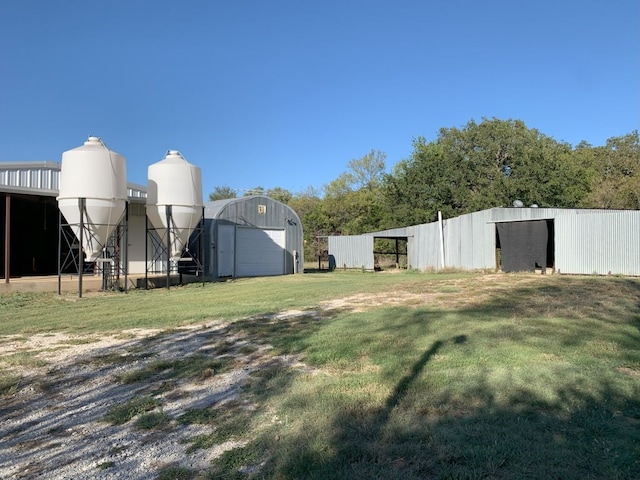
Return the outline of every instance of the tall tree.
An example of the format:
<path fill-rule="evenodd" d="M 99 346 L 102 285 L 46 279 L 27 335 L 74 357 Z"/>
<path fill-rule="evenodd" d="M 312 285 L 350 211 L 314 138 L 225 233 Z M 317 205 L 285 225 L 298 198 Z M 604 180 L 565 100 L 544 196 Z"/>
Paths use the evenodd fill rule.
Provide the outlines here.
<path fill-rule="evenodd" d="M 423 137 L 414 141 L 414 150 L 410 158 L 398 164 L 391 175 L 385 176 L 386 205 L 395 224 L 406 224 L 434 221 L 440 209 L 446 217 L 494 207 L 509 206 L 517 199 L 526 205 L 535 204 L 542 206 L 567 207 L 578 206 L 588 190 L 589 177 L 572 159 L 570 145 L 558 142 L 534 129 L 530 129 L 520 120 L 485 119 L 480 123 L 471 121 L 463 128 L 442 128 L 435 142 L 427 143 Z"/>
<path fill-rule="evenodd" d="M 243 195 L 243 196 L 260 195 L 264 195 L 265 193 L 265 189 L 261 186 L 257 186 L 252 188 L 245 191 Z"/>
<path fill-rule="evenodd" d="M 358 234 L 379 229 L 383 212 L 383 198 L 380 186 L 384 174 L 386 153 L 372 150 L 361 158 L 351 160 L 348 164 L 348 169 L 331 182 L 325 186 L 323 204 L 328 222 L 326 229 L 329 234 Z"/>
<path fill-rule="evenodd" d="M 384 174 L 386 157 L 386 153 L 372 149 L 369 153 L 360 158 L 351 160 L 348 164 L 348 169 L 346 173 L 347 178 L 353 190 L 358 190 L 364 188 L 372 190 L 380 185 Z"/>
<path fill-rule="evenodd" d="M 271 198 L 287 205 L 293 196 L 291 192 L 283 188 L 279 187 L 275 187 L 266 191 L 266 195 Z"/>
<path fill-rule="evenodd" d="M 328 224 L 328 219 L 323 207 L 323 202 L 319 192 L 311 186 L 304 191 L 293 195 L 288 204 L 297 214 L 301 220 L 303 226 L 304 244 L 304 258 L 308 261 L 314 261 L 323 248 L 321 240 L 327 235 L 326 225 Z"/>
<path fill-rule="evenodd" d="M 640 137 L 637 130 L 629 134 L 608 139 L 605 146 L 592 149 L 594 160 L 594 166 L 597 173 L 589 199 L 591 206 L 599 208 L 628 209 L 640 209 Z"/>
<path fill-rule="evenodd" d="M 209 201 L 212 201 L 232 198 L 236 198 L 236 191 L 228 186 L 216 186 L 213 191 L 209 195 Z"/>
<path fill-rule="evenodd" d="M 436 142 L 427 143 L 424 137 L 418 137 L 413 143 L 414 150 L 411 157 L 396 164 L 391 174 L 385 175 L 382 189 L 384 194 L 388 220 L 386 227 L 392 227 L 426 223 L 435 220 L 439 209 L 446 217 L 453 216 L 456 210 L 452 203 L 452 182 L 444 180 L 448 174 L 449 169 L 440 147 Z"/>

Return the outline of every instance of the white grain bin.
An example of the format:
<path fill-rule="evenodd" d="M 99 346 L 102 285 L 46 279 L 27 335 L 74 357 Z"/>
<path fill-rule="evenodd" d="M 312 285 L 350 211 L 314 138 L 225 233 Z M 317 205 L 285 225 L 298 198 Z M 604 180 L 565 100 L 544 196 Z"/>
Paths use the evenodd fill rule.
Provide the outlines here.
<path fill-rule="evenodd" d="M 164 159 L 148 167 L 147 210 L 147 217 L 153 226 L 166 241 L 165 231 L 170 230 L 170 257 L 174 260 L 180 258 L 183 249 L 202 216 L 203 200 L 200 168 L 193 165 L 186 161 L 179 151 L 169 150 Z M 167 224 L 167 206 L 171 206 L 171 225 Z"/>
<path fill-rule="evenodd" d="M 119 224 L 125 209 L 127 197 L 126 162 L 124 157 L 108 149 L 99 137 L 90 136 L 83 146 L 63 152 L 60 171 L 58 204 L 61 212 L 78 239 L 80 238 L 81 209 L 79 199 L 85 198 L 85 210 L 82 220 L 85 230 L 83 234 L 83 249 L 89 262 L 98 258 L 114 228 Z"/>

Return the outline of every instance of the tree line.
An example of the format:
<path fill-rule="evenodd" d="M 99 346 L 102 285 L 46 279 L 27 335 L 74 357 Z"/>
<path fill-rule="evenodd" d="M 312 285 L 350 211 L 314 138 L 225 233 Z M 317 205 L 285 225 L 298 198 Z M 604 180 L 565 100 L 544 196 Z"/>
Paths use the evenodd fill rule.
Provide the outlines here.
<path fill-rule="evenodd" d="M 258 186 L 244 195 L 263 194 L 292 207 L 302 219 L 305 239 L 305 257 L 307 261 L 315 259 L 322 247 L 318 240 L 329 235 L 351 235 L 435 221 L 439 210 L 446 218 L 494 207 L 508 207 L 518 201 L 525 206 L 572 208 L 640 209 L 640 137 L 637 131 L 607 140 L 605 146 L 593 146 L 583 141 L 575 146 L 554 139 L 526 126 L 521 120 L 502 120 L 493 118 L 477 123 L 471 119 L 463 128 L 442 128 L 433 142 L 421 137 L 414 139 L 412 154 L 386 171 L 386 153 L 375 150 L 349 162 L 346 170 L 320 190 L 310 187 L 304 192 L 292 192 L 279 187 L 266 190 Z M 236 192 L 228 186 L 217 186 L 209 196 L 210 200 L 236 197 Z"/>

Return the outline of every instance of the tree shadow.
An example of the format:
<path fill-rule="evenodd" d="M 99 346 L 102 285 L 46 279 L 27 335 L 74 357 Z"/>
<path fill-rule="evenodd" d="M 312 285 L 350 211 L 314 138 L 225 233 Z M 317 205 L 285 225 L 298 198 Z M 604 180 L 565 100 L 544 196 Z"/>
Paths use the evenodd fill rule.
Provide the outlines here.
<path fill-rule="evenodd" d="M 271 454 L 264 472 L 267 478 L 343 479 L 364 478 L 438 479 L 443 478 L 493 478 L 640 479 L 640 384 L 603 381 L 595 388 L 570 375 L 565 377 L 561 369 L 556 375 L 565 382 L 547 392 L 521 384 L 522 378 L 511 377 L 506 364 L 503 382 L 512 384 L 507 393 L 499 391 L 492 371 L 479 368 L 462 391 L 459 385 L 452 389 L 438 383 L 440 378 L 428 371 L 429 362 L 474 343 L 474 336 L 482 335 L 497 342 L 508 339 L 525 347 L 537 348 L 552 327 L 561 332 L 555 342 L 568 348 L 593 344 L 624 349 L 616 358 L 638 366 L 640 338 L 633 329 L 607 330 L 606 324 L 638 326 L 639 303 L 621 313 L 619 306 L 606 304 L 592 318 L 564 309 L 559 315 L 571 328 L 527 314 L 524 319 L 538 325 L 531 329 L 520 326 L 523 332 L 495 329 L 473 330 L 473 320 L 479 323 L 513 318 L 514 305 L 523 312 L 533 311 L 550 300 L 531 299 L 537 292 L 536 287 L 513 288 L 511 300 L 493 297 L 476 306 L 467 306 L 454 311 L 472 327 L 469 332 L 434 341 L 394 383 L 394 387 L 384 402 L 377 407 L 345 401 L 342 408 L 333 412 L 325 434 L 330 436 L 326 446 L 306 432 L 281 442 Z M 453 320 L 450 311 L 420 309 L 392 327 L 400 331 L 422 325 L 428 329 L 431 320 Z M 640 292 L 639 283 L 632 281 L 625 286 L 632 299 Z M 373 335 L 386 333 L 389 327 L 372 325 Z M 573 282 L 571 295 L 578 295 L 580 282 Z M 561 293 L 551 303 L 562 305 Z"/>
<path fill-rule="evenodd" d="M 640 474 L 640 387 L 632 393 L 604 383 L 598 391 L 586 391 L 576 385 L 568 385 L 557 392 L 558 400 L 554 401 L 542 397 L 532 389 L 523 388 L 499 403 L 489 378 L 481 378 L 464 392 L 469 398 L 464 402 L 446 389 L 425 408 L 418 398 L 425 382 L 414 385 L 430 360 L 436 355 L 465 341 L 436 341 L 413 365 L 410 373 L 400 379 L 382 407 L 362 409 L 352 405 L 335 414 L 331 421 L 330 453 L 317 449 L 310 437 L 295 437 L 289 446 L 280 445 L 279 450 L 290 454 L 277 454 L 271 466 L 274 478 L 337 479 L 470 479 L 475 478 L 518 479 L 522 478 L 603 479 L 638 479 Z"/>

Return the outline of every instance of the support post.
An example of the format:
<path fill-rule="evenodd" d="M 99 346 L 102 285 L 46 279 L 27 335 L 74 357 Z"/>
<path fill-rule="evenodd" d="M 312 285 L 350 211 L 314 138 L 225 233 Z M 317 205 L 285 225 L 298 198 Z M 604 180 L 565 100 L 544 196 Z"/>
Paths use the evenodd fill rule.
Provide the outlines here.
<path fill-rule="evenodd" d="M 439 234 L 440 240 L 440 249 L 441 259 L 442 269 L 446 268 L 445 267 L 445 254 L 444 239 L 443 224 L 442 215 L 441 211 L 438 211 Z"/>
<path fill-rule="evenodd" d="M 10 245 L 11 235 L 10 231 L 11 215 L 11 196 L 7 193 L 5 196 L 5 263 L 5 283 L 8 284 L 10 283 L 10 257 L 11 249 Z"/>
<path fill-rule="evenodd" d="M 84 230 L 84 225 L 85 203 L 86 199 L 83 197 L 78 199 L 80 211 L 79 241 L 79 250 L 78 248 L 79 260 L 79 298 L 82 298 L 82 285 L 83 281 L 84 259 L 83 252 Z"/>
<path fill-rule="evenodd" d="M 202 285 L 204 288 L 205 282 L 205 276 L 204 271 L 205 267 L 204 260 L 204 239 L 205 217 L 205 208 L 203 205 L 202 210 L 202 214 L 200 222 L 200 233 L 198 237 L 199 253 L 199 261 L 202 278 Z"/>
<path fill-rule="evenodd" d="M 170 289 L 170 277 L 171 255 L 171 227 L 172 209 L 172 205 L 165 205 L 167 227 L 166 231 L 167 239 L 167 274 L 166 272 L 167 289 Z"/>
<path fill-rule="evenodd" d="M 59 210 L 58 213 L 59 219 L 58 224 L 58 257 L 57 261 L 58 271 L 58 295 L 61 295 L 61 270 L 62 266 L 61 262 L 62 248 L 62 214 Z"/>
<path fill-rule="evenodd" d="M 128 291 L 128 231 L 129 209 L 129 203 L 128 200 L 125 204 L 125 217 L 123 245 L 120 246 L 121 255 L 124 250 L 122 263 L 124 270 L 124 292 L 127 293 Z"/>
<path fill-rule="evenodd" d="M 149 268 L 148 255 L 148 241 L 149 235 L 148 218 L 145 213 L 145 278 L 144 280 L 145 290 L 148 290 L 148 272 Z"/>

